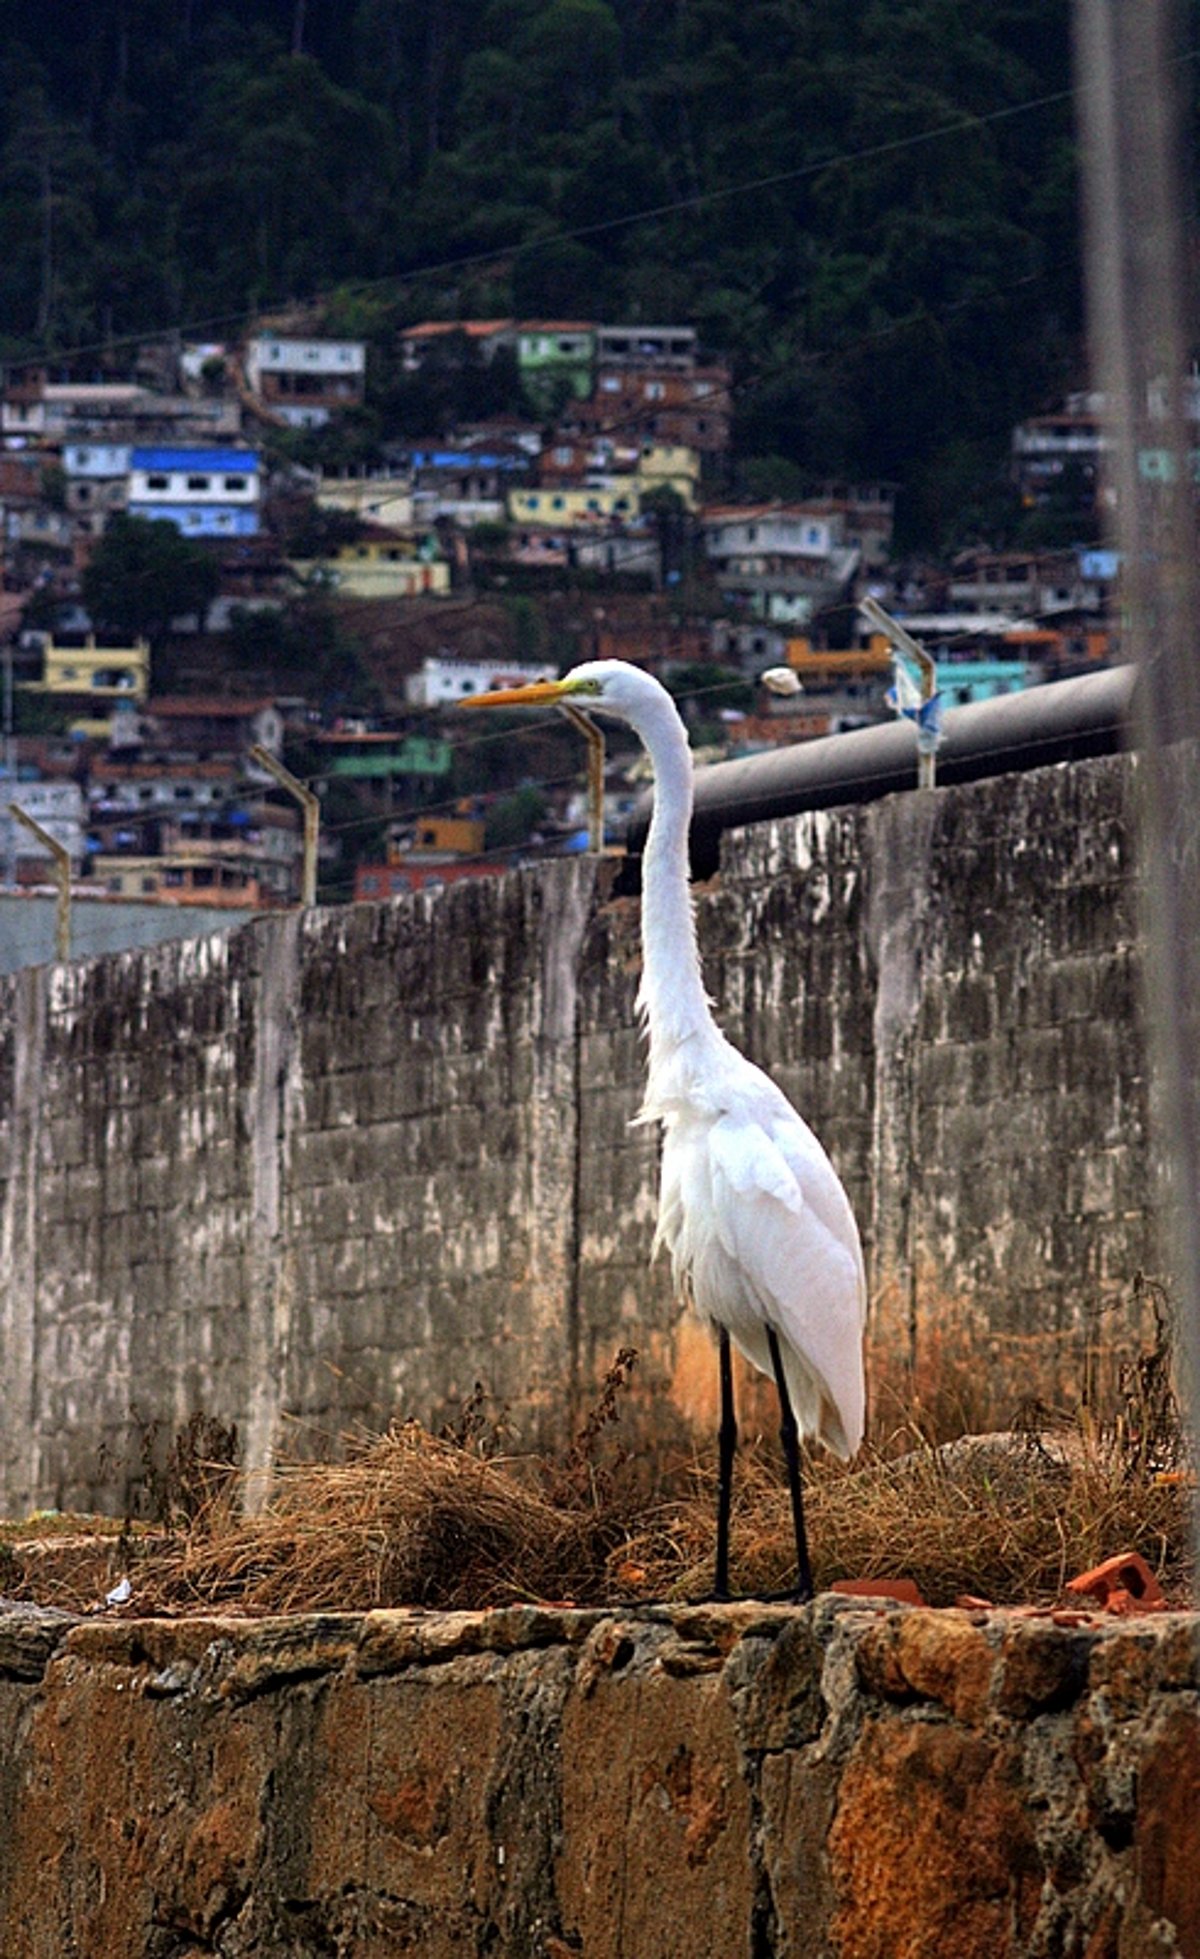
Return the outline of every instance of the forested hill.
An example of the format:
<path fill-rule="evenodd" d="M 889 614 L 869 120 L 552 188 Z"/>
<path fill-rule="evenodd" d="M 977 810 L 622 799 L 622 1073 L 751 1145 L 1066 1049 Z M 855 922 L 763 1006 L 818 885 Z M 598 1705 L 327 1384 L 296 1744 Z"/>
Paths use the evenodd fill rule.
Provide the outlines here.
<path fill-rule="evenodd" d="M 6 0 L 0 4 L 3 158 L 0 198 L 0 349 L 10 358 L 174 327 L 219 333 L 259 307 L 330 294 L 329 326 L 371 335 L 385 365 L 388 333 L 427 312 L 696 322 L 707 345 L 732 357 L 737 378 L 736 444 L 743 455 L 780 455 L 809 470 L 873 472 L 906 480 L 931 507 L 960 497 L 986 455 L 1002 453 L 1012 421 L 1078 378 L 1080 296 L 1067 0 L 578 0 L 149 0 Z"/>

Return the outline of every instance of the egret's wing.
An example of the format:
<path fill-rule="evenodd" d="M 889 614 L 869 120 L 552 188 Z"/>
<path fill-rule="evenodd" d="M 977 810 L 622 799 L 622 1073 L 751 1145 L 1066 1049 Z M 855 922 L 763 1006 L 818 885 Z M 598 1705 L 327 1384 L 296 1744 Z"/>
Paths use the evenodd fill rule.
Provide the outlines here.
<path fill-rule="evenodd" d="M 852 1454 L 861 1439 L 863 1412 L 862 1335 L 864 1296 L 861 1248 L 849 1205 L 820 1144 L 784 1102 L 790 1124 L 775 1114 L 769 1127 L 755 1115 L 728 1113 L 707 1128 L 707 1153 L 710 1220 L 723 1257 L 707 1270 L 692 1269 L 698 1306 L 726 1324 L 756 1363 L 764 1365 L 766 1325 L 776 1329 L 798 1421 L 806 1432 L 816 1433 L 840 1454 Z M 700 1296 L 703 1277 L 726 1292 L 725 1301 Z"/>

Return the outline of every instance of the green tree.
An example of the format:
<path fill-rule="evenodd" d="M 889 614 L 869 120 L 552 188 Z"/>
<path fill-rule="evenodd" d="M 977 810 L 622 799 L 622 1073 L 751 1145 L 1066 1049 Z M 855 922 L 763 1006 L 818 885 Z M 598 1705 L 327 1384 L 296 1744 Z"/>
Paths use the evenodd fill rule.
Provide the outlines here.
<path fill-rule="evenodd" d="M 83 602 L 99 627 L 134 637 L 145 636 L 153 648 L 162 645 L 176 616 L 198 615 L 202 625 L 219 586 L 219 565 L 201 546 L 182 537 L 170 522 L 120 514 L 111 519 L 82 578 Z"/>

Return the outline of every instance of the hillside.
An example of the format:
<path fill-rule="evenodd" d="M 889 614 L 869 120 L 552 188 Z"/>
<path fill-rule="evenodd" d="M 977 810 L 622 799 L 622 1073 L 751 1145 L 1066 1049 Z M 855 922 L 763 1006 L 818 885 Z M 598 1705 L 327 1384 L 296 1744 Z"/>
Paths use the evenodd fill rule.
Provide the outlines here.
<path fill-rule="evenodd" d="M 1066 0 L 1001 0 L 981 13 L 938 0 L 848 6 L 844 0 L 712 0 L 648 7 L 643 0 L 356 0 L 248 0 L 235 14 L 211 0 L 99 0 L 83 12 L 61 0 L 31 11 L 8 2 L 0 83 L 5 139 L 0 158 L 0 349 L 12 358 L 85 349 L 98 366 L 129 358 L 122 339 L 180 329 L 203 339 L 264 308 L 318 300 L 325 325 L 370 339 L 372 382 L 361 438 L 417 432 L 430 404 L 404 380 L 395 351 L 396 329 L 429 314 L 690 320 L 734 364 L 736 468 L 742 485 L 787 482 L 787 470 L 883 475 L 905 484 L 901 540 L 937 543 L 979 517 L 1016 420 L 1078 378 L 1079 276 Z"/>

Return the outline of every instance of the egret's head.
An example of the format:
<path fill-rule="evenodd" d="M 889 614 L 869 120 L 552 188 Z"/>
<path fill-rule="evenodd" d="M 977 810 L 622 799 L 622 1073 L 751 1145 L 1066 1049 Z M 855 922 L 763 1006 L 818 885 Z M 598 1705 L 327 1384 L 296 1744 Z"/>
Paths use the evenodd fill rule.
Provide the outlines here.
<path fill-rule="evenodd" d="M 636 721 L 638 714 L 654 696 L 664 696 L 664 691 L 657 681 L 637 667 L 620 660 L 602 660 L 582 664 L 558 680 L 537 682 L 522 686 L 466 697 L 458 704 L 464 707 L 559 705 L 572 705 L 585 710 L 611 714 L 625 720 Z"/>

